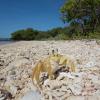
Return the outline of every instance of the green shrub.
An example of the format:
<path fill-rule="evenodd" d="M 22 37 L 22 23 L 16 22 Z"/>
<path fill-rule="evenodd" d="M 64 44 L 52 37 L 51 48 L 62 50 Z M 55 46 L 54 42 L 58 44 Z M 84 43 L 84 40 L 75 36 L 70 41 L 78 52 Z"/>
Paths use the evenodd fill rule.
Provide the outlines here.
<path fill-rule="evenodd" d="M 75 30 L 71 27 L 72 28 L 68 27 L 64 27 L 66 28 L 58 28 L 47 31 L 43 32 L 45 31 L 41 31 L 35 30 L 31 28 L 29 28 L 25 30 L 19 30 L 15 32 L 14 31 L 11 35 L 11 39 L 16 40 L 65 40 L 80 39 L 100 39 L 100 32 L 97 32 L 97 31 L 93 33 L 87 33 L 89 32 L 85 33 L 81 33 L 80 31 L 76 31 L 76 28 Z"/>
<path fill-rule="evenodd" d="M 58 40 L 69 40 L 69 37 L 63 33 L 61 34 L 59 34 L 53 39 Z"/>

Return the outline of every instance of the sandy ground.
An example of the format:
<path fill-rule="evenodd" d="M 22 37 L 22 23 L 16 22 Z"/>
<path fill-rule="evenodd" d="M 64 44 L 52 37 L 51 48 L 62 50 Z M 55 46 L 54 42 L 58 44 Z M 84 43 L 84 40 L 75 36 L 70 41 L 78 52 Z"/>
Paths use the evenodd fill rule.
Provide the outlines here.
<path fill-rule="evenodd" d="M 98 40 L 93 40 L 91 41 L 87 40 L 79 41 L 81 40 L 77 40 L 75 41 L 21 41 L 19 42 L 2 45 L 0 45 L 0 92 L 0 100 L 4 100 L 1 98 L 8 98 L 8 100 L 21 100 L 21 99 L 28 91 L 35 90 L 35 89 L 32 83 L 31 77 L 32 73 L 32 69 L 34 66 L 39 60 L 44 58 L 48 56 L 48 54 L 50 54 L 53 49 L 58 49 L 60 54 L 67 55 L 71 56 L 72 57 L 76 60 L 77 64 L 77 69 L 79 68 L 83 68 L 83 70 L 86 70 L 90 68 L 97 68 L 98 72 L 95 75 L 97 79 L 98 91 L 98 96 L 100 93 L 100 53 L 100 41 Z M 67 99 L 70 100 L 86 100 L 84 99 L 77 99 L 73 98 L 75 99 Z M 95 100 L 100 100 L 100 99 L 92 99 Z M 9 94 L 9 98 L 8 96 Z M 82 96 L 81 98 L 83 98 Z M 90 100 L 92 100 L 91 98 Z"/>

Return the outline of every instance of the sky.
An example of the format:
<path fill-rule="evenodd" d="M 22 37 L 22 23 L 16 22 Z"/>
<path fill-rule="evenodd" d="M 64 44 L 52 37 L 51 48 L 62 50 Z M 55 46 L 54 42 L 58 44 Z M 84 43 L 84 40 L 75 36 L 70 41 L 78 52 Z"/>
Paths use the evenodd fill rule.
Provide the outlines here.
<path fill-rule="evenodd" d="M 64 3 L 65 0 L 0 0 L 0 37 L 5 38 L 11 37 L 10 36 L 11 33 L 16 31 L 17 30 L 29 28 L 32 28 L 44 31 L 57 27 L 64 27 L 65 25 L 60 18 L 61 17 L 60 8 Z"/>

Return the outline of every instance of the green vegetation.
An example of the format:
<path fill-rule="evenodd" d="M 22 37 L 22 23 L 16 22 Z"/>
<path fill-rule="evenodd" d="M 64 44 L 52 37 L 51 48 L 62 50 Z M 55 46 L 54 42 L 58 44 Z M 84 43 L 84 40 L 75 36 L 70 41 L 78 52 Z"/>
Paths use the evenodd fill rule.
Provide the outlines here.
<path fill-rule="evenodd" d="M 64 35 L 63 33 L 62 35 L 63 29 L 64 28 L 55 28 L 51 30 L 45 31 L 41 31 L 35 30 L 31 28 L 29 28 L 25 30 L 19 30 L 15 32 L 14 31 L 11 35 L 11 38 L 14 40 L 45 40 L 50 39 L 48 40 L 55 39 L 65 38 Z"/>
<path fill-rule="evenodd" d="M 99 30 L 100 26 L 100 0 L 66 0 L 65 4 L 61 7 L 62 19 L 65 23 L 68 22 L 69 22 L 73 32 L 76 33 L 84 34 L 84 36 L 86 36 L 91 35 L 88 33 L 91 33 L 100 32 L 100 28 Z"/>
<path fill-rule="evenodd" d="M 60 28 L 62 27 L 52 29 L 47 31 L 41 31 L 35 30 L 31 28 L 29 28 L 25 30 L 19 30 L 11 34 L 11 38 L 14 40 L 52 40 L 50 39 L 60 40 L 77 39 L 100 39 L 100 0 L 66 0 L 66 1 L 62 7 L 61 7 L 60 11 L 62 16 L 61 15 L 61 19 L 62 19 L 64 23 L 69 23 L 69 25 L 68 27 Z"/>

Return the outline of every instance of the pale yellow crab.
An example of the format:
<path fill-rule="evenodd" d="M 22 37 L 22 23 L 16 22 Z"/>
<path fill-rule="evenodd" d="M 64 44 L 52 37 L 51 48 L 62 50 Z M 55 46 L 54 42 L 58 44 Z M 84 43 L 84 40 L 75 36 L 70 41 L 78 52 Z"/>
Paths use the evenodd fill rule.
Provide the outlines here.
<path fill-rule="evenodd" d="M 55 72 L 60 69 L 63 68 L 65 68 L 63 69 L 71 72 L 75 72 L 76 67 L 73 61 L 68 57 L 58 54 L 58 52 L 56 52 L 53 50 L 51 55 L 50 55 L 46 58 L 42 60 L 39 61 L 33 69 L 32 76 L 33 84 L 39 88 L 40 88 L 40 77 L 41 73 L 46 72 L 47 72 L 48 76 L 49 80 L 50 79 L 54 78 Z"/>

